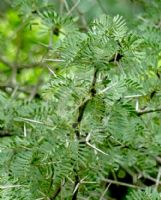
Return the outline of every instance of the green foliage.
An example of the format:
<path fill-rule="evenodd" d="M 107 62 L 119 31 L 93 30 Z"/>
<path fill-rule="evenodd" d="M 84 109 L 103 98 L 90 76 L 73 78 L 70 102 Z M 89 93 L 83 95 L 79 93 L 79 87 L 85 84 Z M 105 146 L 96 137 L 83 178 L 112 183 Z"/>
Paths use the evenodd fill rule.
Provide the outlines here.
<path fill-rule="evenodd" d="M 155 20 L 150 18 L 150 9 L 157 10 L 160 5 L 159 1 L 138 2 L 140 6 L 143 5 L 148 13 L 141 12 L 139 17 L 132 21 L 129 29 L 125 19 L 119 15 L 113 17 L 104 14 L 96 18 L 89 25 L 79 9 L 85 4 L 77 5 L 71 1 L 66 1 L 58 6 L 46 1 L 33 1 L 15 0 L 12 4 L 18 11 L 9 10 L 0 22 L 1 33 L 0 62 L 0 70 L 1 74 L 0 89 L 0 199 L 9 200 L 25 200 L 84 199 L 101 200 L 109 198 L 113 199 L 142 200 L 160 200 L 160 178 L 161 133 L 160 113 L 161 109 L 160 104 L 161 97 L 160 60 L 161 43 L 160 34 L 160 24 L 154 24 L 158 19 L 158 14 L 155 15 Z M 80 18 L 76 17 L 76 11 Z"/>
<path fill-rule="evenodd" d="M 143 200 L 159 200 L 160 198 L 160 194 L 156 191 L 150 188 L 148 188 L 144 191 L 140 191 L 142 190 L 136 192 L 136 191 L 131 192 L 130 195 L 127 196 L 127 200 L 138 200 L 136 199 Z"/>

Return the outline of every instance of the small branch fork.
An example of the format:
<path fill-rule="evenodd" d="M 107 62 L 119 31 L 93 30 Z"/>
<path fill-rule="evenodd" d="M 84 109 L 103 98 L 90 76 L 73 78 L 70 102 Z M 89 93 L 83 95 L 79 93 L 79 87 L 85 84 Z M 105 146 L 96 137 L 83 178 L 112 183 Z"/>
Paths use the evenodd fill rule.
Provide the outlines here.
<path fill-rule="evenodd" d="M 138 110 L 137 113 L 139 116 L 145 114 L 157 112 L 161 112 L 161 107 L 159 107 L 154 109 L 150 108 L 152 109 L 148 108 L 150 109 Z"/>
<path fill-rule="evenodd" d="M 136 102 L 135 110 L 138 115 L 139 116 L 145 114 L 156 112 L 161 112 L 161 107 L 156 108 L 152 109 L 154 108 L 150 108 L 140 109 L 139 106 L 139 100 L 137 97 Z"/>
<path fill-rule="evenodd" d="M 86 176 L 79 181 L 78 182 L 75 186 L 74 190 L 73 191 L 73 195 L 77 192 L 79 187 L 80 187 L 81 184 L 97 184 L 97 182 L 91 181 L 83 181 L 88 177 Z"/>
<path fill-rule="evenodd" d="M 81 180 L 79 180 L 79 177 L 77 172 L 75 169 L 76 174 L 75 177 L 75 181 L 73 193 L 72 196 L 73 194 L 72 199 L 72 200 L 76 200 L 77 198 L 77 197 L 79 186 L 81 182 Z"/>

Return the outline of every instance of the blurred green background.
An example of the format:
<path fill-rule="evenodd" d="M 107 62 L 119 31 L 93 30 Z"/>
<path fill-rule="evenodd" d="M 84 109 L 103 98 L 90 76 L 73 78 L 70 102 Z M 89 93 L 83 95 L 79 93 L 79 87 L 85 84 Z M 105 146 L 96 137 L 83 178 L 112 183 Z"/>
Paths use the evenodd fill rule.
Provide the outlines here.
<path fill-rule="evenodd" d="M 155 15 L 151 16 L 151 23 L 158 20 L 157 9 L 159 10 L 159 8 L 155 6 L 155 1 L 141 0 L 53 0 L 31 0 L 17 1 L 4 0 L 0 2 L 0 89 L 6 92 L 10 95 L 14 95 L 20 98 L 27 98 L 32 99 L 35 95 L 39 96 L 40 90 L 42 86 L 50 77 L 49 69 L 54 70 L 59 67 L 59 63 L 55 63 L 54 66 L 47 62 L 46 65 L 42 65 L 42 60 L 47 57 L 52 57 L 49 52 L 49 46 L 52 39 L 52 44 L 65 36 L 61 34 L 57 34 L 57 27 L 66 32 L 64 34 L 72 34 L 73 28 L 67 25 L 61 24 L 59 17 L 55 25 L 52 38 L 50 36 L 50 31 L 48 26 L 45 21 L 41 22 L 41 17 L 37 15 L 38 11 L 49 7 L 56 12 L 62 17 L 68 15 L 73 17 L 81 31 L 87 31 L 91 21 L 95 18 L 103 14 L 111 15 L 113 16 L 118 14 L 124 17 L 128 26 L 133 30 L 132 28 L 136 26 L 137 19 L 142 19 L 142 17 L 148 13 L 147 9 L 151 8 L 154 2 L 154 8 Z M 147 19 L 142 22 L 149 24 Z"/>

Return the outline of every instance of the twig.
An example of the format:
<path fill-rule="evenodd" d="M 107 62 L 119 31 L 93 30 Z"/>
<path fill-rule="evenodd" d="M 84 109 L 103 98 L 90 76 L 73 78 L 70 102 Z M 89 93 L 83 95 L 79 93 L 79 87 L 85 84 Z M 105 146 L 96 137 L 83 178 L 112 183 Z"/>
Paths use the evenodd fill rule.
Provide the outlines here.
<path fill-rule="evenodd" d="M 68 13 L 69 11 L 69 6 L 66 0 L 64 0 L 64 4 L 67 11 Z"/>
<path fill-rule="evenodd" d="M 144 189 L 144 187 L 142 187 L 135 185 L 130 184 L 123 182 L 121 182 L 109 179 L 103 179 L 103 181 L 105 181 L 109 183 L 123 186 L 137 189 Z"/>
<path fill-rule="evenodd" d="M 83 184 L 97 184 L 97 182 L 93 181 L 82 181 Z"/>
<path fill-rule="evenodd" d="M 87 31 L 88 29 L 88 24 L 83 13 L 81 11 L 77 5 L 76 10 L 77 12 L 80 17 L 81 22 L 83 27 L 82 28 Z M 74 0 L 71 1 L 74 3 L 75 3 Z"/>
<path fill-rule="evenodd" d="M 0 189 L 6 189 L 15 188 L 27 186 L 25 185 L 0 185 Z"/>
<path fill-rule="evenodd" d="M 87 176 L 85 177 L 78 182 L 75 186 L 74 190 L 73 191 L 73 196 L 74 196 L 76 192 L 77 192 L 80 185 L 83 184 L 97 184 L 97 182 L 83 181 L 85 180 Z M 76 198 L 75 197 L 73 198 L 72 199 L 72 200 Z"/>
<path fill-rule="evenodd" d="M 61 183 L 56 189 L 54 193 L 49 199 L 51 200 L 55 200 L 56 198 L 59 194 L 61 190 Z"/>
<path fill-rule="evenodd" d="M 154 178 L 146 174 L 143 174 L 143 177 L 148 179 L 154 182 L 155 184 L 157 181 L 155 178 Z M 161 186 L 161 181 L 158 181 L 159 186 L 160 184 Z"/>
<path fill-rule="evenodd" d="M 18 85 L 16 85 L 11 95 L 11 98 L 14 98 L 16 94 L 16 93 L 18 90 Z"/>
<path fill-rule="evenodd" d="M 64 7 L 64 5 L 63 0 L 60 0 L 60 5 L 59 9 L 60 15 L 62 15 Z"/>
<path fill-rule="evenodd" d="M 157 191 L 158 187 L 160 185 L 159 181 L 160 183 L 161 173 L 161 168 L 160 166 L 158 173 L 156 181 L 156 186 L 155 186 Z"/>
<path fill-rule="evenodd" d="M 135 98 L 142 97 L 146 95 L 135 94 L 137 95 L 128 95 L 123 97 L 124 99 L 128 99 L 133 98 L 131 99 Z"/>
<path fill-rule="evenodd" d="M 76 200 L 77 198 L 78 191 L 80 183 L 79 177 L 78 174 L 76 174 L 75 179 L 75 181 L 73 193 L 72 200 Z M 77 172 L 75 169 L 76 173 L 77 173 Z"/>
<path fill-rule="evenodd" d="M 24 124 L 24 137 L 27 137 L 27 134 L 25 122 Z"/>
<path fill-rule="evenodd" d="M 137 97 L 136 102 L 135 108 L 136 112 L 139 112 L 140 111 L 139 106 L 139 101 Z"/>
<path fill-rule="evenodd" d="M 44 122 L 35 120 L 34 119 L 24 118 L 21 117 L 17 119 L 19 119 L 25 121 L 31 122 L 39 124 L 43 124 L 44 126 Z"/>
<path fill-rule="evenodd" d="M 105 8 L 102 4 L 100 0 L 96 0 L 98 4 L 103 12 L 103 13 L 108 14 Z"/>
<path fill-rule="evenodd" d="M 101 196 L 99 200 L 103 200 L 104 197 L 109 188 L 111 184 L 112 183 L 109 183 L 104 191 Z"/>
<path fill-rule="evenodd" d="M 145 114 L 156 112 L 161 112 L 161 107 L 157 107 L 159 108 L 149 109 L 147 108 L 143 110 L 138 110 L 137 113 L 139 116 Z"/>
<path fill-rule="evenodd" d="M 115 83 L 111 85 L 102 90 L 97 93 L 98 95 L 102 94 L 106 92 L 117 85 L 117 83 Z"/>
<path fill-rule="evenodd" d="M 75 8 L 79 5 L 80 1 L 81 0 L 78 0 L 69 11 L 68 10 L 67 16 L 69 16 Z"/>
<path fill-rule="evenodd" d="M 74 184 L 74 182 L 70 177 L 66 176 L 67 179 L 73 184 Z"/>
<path fill-rule="evenodd" d="M 161 107 L 155 108 L 150 108 L 140 109 L 139 106 L 139 101 L 137 97 L 136 101 L 135 110 L 138 115 L 139 116 L 145 114 L 156 112 L 161 112 Z"/>
<path fill-rule="evenodd" d="M 15 121 L 19 120 L 33 123 L 40 124 L 50 127 L 54 128 L 55 130 L 56 126 L 54 126 L 45 122 L 40 121 L 32 119 L 20 117 L 19 117 L 15 119 Z"/>
<path fill-rule="evenodd" d="M 58 77 L 57 76 L 53 70 L 48 66 L 47 67 L 48 69 L 54 77 Z"/>
<path fill-rule="evenodd" d="M 58 62 L 66 62 L 62 59 L 42 59 L 45 61 Z"/>
<path fill-rule="evenodd" d="M 157 156 L 155 158 L 157 162 L 159 162 L 161 165 L 161 157 Z"/>
<path fill-rule="evenodd" d="M 139 179 L 140 178 L 143 177 L 152 181 L 155 183 L 157 182 L 157 180 L 149 175 L 141 171 L 138 167 L 134 166 L 134 167 L 136 170 L 140 175 Z M 161 185 L 161 181 L 158 181 L 158 184 Z"/>
<path fill-rule="evenodd" d="M 74 189 L 73 194 L 74 196 L 74 194 L 78 189 L 79 186 L 81 186 L 79 185 L 83 183 L 83 180 L 85 180 L 87 176 L 85 177 L 78 182 Z"/>

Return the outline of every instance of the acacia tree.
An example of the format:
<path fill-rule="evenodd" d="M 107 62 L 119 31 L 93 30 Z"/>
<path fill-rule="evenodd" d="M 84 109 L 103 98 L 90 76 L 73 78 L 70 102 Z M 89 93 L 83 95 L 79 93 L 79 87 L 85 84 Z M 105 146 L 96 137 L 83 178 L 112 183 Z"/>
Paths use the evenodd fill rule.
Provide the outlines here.
<path fill-rule="evenodd" d="M 131 29 L 127 27 L 125 19 L 119 15 L 113 16 L 103 15 L 95 19 L 90 23 L 82 13 L 77 2 L 75 3 L 64 1 L 58 6 L 53 8 L 52 4 L 48 4 L 44 1 L 15 0 L 11 5 L 18 9 L 18 13 L 11 9 L 3 18 L 1 25 L 1 52 L 0 61 L 1 79 L 0 86 L 1 90 L 0 97 L 0 198 L 5 200 L 66 199 L 127 199 L 159 200 L 160 178 L 161 173 L 160 168 L 161 159 L 160 154 L 160 132 L 161 128 L 160 117 L 161 108 L 160 103 L 161 96 L 159 55 L 161 50 L 160 43 L 160 20 L 157 12 L 161 5 L 159 1 L 147 2 L 142 1 L 145 11 L 132 21 Z M 79 16 L 79 20 L 75 19 L 75 14 Z M 151 12 L 156 13 L 152 18 Z"/>

